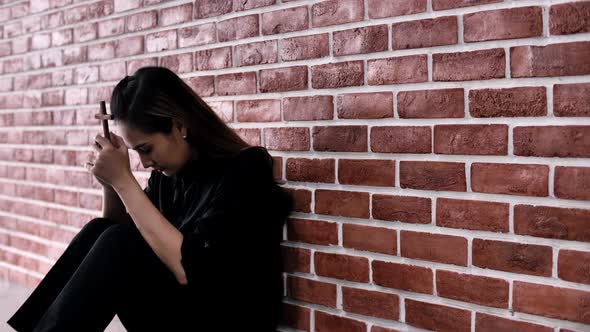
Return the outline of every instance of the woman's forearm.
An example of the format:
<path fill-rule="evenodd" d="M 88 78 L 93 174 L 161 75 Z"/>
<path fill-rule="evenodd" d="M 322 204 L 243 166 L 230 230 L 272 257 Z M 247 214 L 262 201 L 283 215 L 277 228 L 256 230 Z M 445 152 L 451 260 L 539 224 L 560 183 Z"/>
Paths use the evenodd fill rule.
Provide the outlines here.
<path fill-rule="evenodd" d="M 110 186 L 103 186 L 103 199 L 102 214 L 103 218 L 107 218 L 119 221 L 129 220 L 125 207 L 120 198 L 114 189 Z"/>
<path fill-rule="evenodd" d="M 181 263 L 181 245 L 183 240 L 183 236 L 160 212 L 152 203 L 145 194 L 137 181 L 134 177 L 131 177 L 123 183 L 116 185 L 115 190 L 123 203 L 136 226 L 146 241 L 162 261 L 173 273 L 176 277 L 179 283 L 183 285 L 187 283 L 186 275 L 183 267 Z"/>

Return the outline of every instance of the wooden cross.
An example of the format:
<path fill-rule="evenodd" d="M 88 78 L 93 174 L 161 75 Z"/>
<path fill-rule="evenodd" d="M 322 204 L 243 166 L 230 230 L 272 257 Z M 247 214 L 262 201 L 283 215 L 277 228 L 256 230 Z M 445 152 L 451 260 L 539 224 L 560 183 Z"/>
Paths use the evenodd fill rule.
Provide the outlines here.
<path fill-rule="evenodd" d="M 107 120 L 113 120 L 113 118 L 112 114 L 107 114 L 105 101 L 101 101 L 100 104 L 100 113 L 96 114 L 93 118 L 101 120 L 103 128 L 103 131 L 104 137 L 110 141 L 110 134 Z"/>

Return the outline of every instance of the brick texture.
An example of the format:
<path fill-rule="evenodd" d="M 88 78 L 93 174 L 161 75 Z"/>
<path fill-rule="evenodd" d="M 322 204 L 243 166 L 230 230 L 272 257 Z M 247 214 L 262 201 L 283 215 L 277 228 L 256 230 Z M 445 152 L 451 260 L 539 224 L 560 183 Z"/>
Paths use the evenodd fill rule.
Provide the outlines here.
<path fill-rule="evenodd" d="M 420 329 L 440 331 L 498 331 L 590 331 L 590 248 L 590 77 L 590 0 L 543 1 L 475 0 L 210 0 L 188 1 L 143 0 L 0 0 L 0 249 L 0 278 L 34 288 L 85 223 L 102 213 L 102 185 L 81 166 L 102 128 L 94 117 L 100 101 L 108 101 L 117 82 L 145 66 L 165 66 L 180 76 L 211 108 L 215 114 L 249 144 L 264 146 L 272 156 L 272 176 L 293 198 L 293 214 L 286 219 L 280 248 L 284 287 L 280 330 L 386 332 Z M 149 175 L 136 152 L 130 152 L 130 168 L 143 188 Z M 235 271 L 235 282 L 254 276 L 257 271 Z"/>

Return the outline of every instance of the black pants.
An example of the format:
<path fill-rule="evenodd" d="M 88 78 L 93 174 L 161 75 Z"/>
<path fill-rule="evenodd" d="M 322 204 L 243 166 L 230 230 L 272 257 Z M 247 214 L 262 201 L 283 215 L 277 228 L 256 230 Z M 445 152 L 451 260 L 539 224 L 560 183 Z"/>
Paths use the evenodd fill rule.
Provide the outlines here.
<path fill-rule="evenodd" d="M 194 310 L 190 310 L 186 286 L 179 284 L 173 274 L 163 263 L 143 238 L 133 223 L 123 223 L 103 218 L 90 220 L 73 239 L 62 255 L 25 302 L 7 322 L 11 326 L 19 332 L 31 331 L 38 332 L 58 331 L 63 332 L 81 332 L 104 331 L 116 313 L 127 331 L 197 331 L 186 321 L 190 314 L 195 315 Z"/>

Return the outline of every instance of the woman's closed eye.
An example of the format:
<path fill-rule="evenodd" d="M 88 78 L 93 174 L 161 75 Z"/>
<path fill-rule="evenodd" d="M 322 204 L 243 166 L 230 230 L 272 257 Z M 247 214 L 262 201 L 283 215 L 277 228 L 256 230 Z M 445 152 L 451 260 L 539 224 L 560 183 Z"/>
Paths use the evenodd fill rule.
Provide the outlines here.
<path fill-rule="evenodd" d="M 140 149 L 138 151 L 137 149 L 138 153 L 144 154 L 148 154 L 153 150 L 150 148 L 146 149 Z"/>

